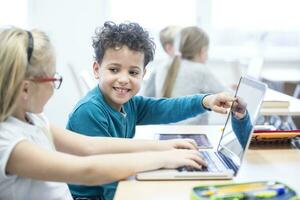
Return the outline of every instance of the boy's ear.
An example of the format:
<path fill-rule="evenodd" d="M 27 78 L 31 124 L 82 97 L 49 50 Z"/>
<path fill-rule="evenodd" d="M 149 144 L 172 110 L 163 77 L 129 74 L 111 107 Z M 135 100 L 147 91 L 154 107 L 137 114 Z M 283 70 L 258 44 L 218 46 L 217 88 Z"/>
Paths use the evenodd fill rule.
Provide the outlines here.
<path fill-rule="evenodd" d="M 98 62 L 94 61 L 93 64 L 93 71 L 95 79 L 99 79 L 99 75 L 100 65 L 99 66 Z"/>

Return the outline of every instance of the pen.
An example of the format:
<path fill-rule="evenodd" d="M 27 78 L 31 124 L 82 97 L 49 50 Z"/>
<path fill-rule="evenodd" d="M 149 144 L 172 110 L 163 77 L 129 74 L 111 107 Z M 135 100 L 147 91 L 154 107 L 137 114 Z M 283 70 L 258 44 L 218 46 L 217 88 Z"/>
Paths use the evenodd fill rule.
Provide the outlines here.
<path fill-rule="evenodd" d="M 245 192 L 253 190 L 257 190 L 266 188 L 266 187 L 265 183 L 245 183 L 247 184 L 242 184 L 229 186 L 223 187 L 217 190 L 218 194 L 232 193 Z"/>

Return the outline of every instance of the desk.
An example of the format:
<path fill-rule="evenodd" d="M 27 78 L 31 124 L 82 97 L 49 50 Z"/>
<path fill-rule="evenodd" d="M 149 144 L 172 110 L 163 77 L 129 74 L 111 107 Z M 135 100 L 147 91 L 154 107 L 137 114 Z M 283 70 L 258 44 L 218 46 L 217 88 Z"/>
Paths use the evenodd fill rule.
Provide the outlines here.
<path fill-rule="evenodd" d="M 263 67 L 262 70 L 260 77 L 269 81 L 278 82 L 300 83 L 300 71 L 299 66 L 289 67 L 285 67 L 280 66 L 276 67 Z"/>
<path fill-rule="evenodd" d="M 260 113 L 265 116 L 277 115 L 284 116 L 299 116 L 300 114 L 300 100 L 293 97 L 276 91 L 271 89 L 268 89 L 266 95 L 266 99 L 271 99 L 278 100 L 289 101 L 290 103 L 289 107 L 287 108 L 267 108 L 269 109 L 263 108 L 261 109 Z"/>
<path fill-rule="evenodd" d="M 300 151 L 295 149 L 285 149 L 263 150 L 258 150 L 250 149 L 247 153 L 243 164 L 237 177 L 230 181 L 160 181 L 137 181 L 133 179 L 124 180 L 120 182 L 114 200 L 161 200 L 189 200 L 190 191 L 195 186 L 202 184 L 212 184 L 248 181 L 271 180 L 282 181 L 294 189 L 300 194 L 300 186 L 299 182 L 300 172 Z M 220 130 L 221 126 L 172 126 L 164 125 L 162 126 L 137 126 L 137 138 L 151 138 L 153 134 L 158 132 L 165 133 L 169 132 L 180 133 L 207 133 L 210 140 L 215 147 L 221 132 Z"/>

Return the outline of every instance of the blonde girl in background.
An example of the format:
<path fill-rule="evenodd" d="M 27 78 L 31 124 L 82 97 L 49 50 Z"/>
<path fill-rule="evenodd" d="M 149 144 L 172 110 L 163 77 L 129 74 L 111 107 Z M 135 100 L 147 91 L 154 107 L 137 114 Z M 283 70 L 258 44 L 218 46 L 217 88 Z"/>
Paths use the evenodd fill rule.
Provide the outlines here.
<path fill-rule="evenodd" d="M 148 69 L 146 76 L 149 77 L 145 81 L 146 77 L 144 79 L 143 85 L 140 92 L 140 95 L 150 97 L 156 97 L 156 90 L 155 92 L 156 87 L 155 85 L 156 75 L 157 71 L 161 71 L 162 70 L 157 70 L 157 68 L 167 67 L 166 66 L 175 55 L 176 51 L 177 51 L 174 44 L 176 36 L 177 36 L 180 31 L 181 27 L 179 26 L 174 25 L 170 25 L 163 28 L 159 33 L 159 38 L 161 46 L 166 54 L 169 55 L 167 56 L 169 57 L 158 60 L 154 60 L 151 64 L 150 62 L 149 65 Z"/>
<path fill-rule="evenodd" d="M 174 97 L 183 96 L 201 93 L 218 93 L 226 90 L 226 89 L 205 64 L 208 58 L 209 37 L 201 28 L 194 26 L 182 28 L 180 34 L 174 44 L 176 50 L 176 43 L 178 43 L 177 51 L 172 60 L 167 67 L 157 68 L 155 84 L 156 97 Z M 200 116 L 186 120 L 180 123 L 197 124 L 208 124 L 208 113 Z"/>
<path fill-rule="evenodd" d="M 205 164 L 198 155 L 194 141 L 188 140 L 152 141 L 112 138 L 90 137 L 81 135 L 50 125 L 47 119 L 42 113 L 45 105 L 55 90 L 59 88 L 63 78 L 56 73 L 54 51 L 48 37 L 43 32 L 36 30 L 28 31 L 13 27 L 0 30 L 0 192 L 0 199 L 11 200 L 29 199 L 34 200 L 40 199 L 47 200 L 71 200 L 72 197 L 65 182 L 74 184 L 95 185 L 107 183 L 128 177 L 141 171 L 162 168 L 175 168 L 186 165 L 198 168 Z M 190 150 L 176 150 L 176 148 L 194 149 Z"/>

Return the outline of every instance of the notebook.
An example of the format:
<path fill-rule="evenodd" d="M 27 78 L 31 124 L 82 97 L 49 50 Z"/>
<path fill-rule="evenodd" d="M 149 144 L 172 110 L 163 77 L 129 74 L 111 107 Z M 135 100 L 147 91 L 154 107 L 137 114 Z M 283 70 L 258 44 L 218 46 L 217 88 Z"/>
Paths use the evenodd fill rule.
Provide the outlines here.
<path fill-rule="evenodd" d="M 199 152 L 204 158 L 208 164 L 208 167 L 201 170 L 197 170 L 185 167 L 174 169 L 162 169 L 138 173 L 136 177 L 139 180 L 177 180 L 200 179 L 231 179 L 236 176 L 241 166 L 243 158 L 248 148 L 250 140 L 254 127 L 267 87 L 265 84 L 248 77 L 241 77 L 236 92 L 235 96 L 246 102 L 244 103 L 246 110 L 246 117 L 239 121 L 234 120 L 230 109 L 219 143 L 216 150 L 199 150 Z"/>
<path fill-rule="evenodd" d="M 252 136 L 251 142 L 250 145 L 251 148 L 292 148 L 293 146 L 293 142 L 300 138 L 300 130 L 255 130 Z"/>
<path fill-rule="evenodd" d="M 192 139 L 196 142 L 199 149 L 203 149 L 211 148 L 213 147 L 206 134 L 196 133 L 183 134 L 175 133 L 158 133 L 156 134 L 155 135 L 155 139 L 161 140 L 176 139 Z"/>
<path fill-rule="evenodd" d="M 265 100 L 263 103 L 262 107 L 265 108 L 288 108 L 290 104 L 290 102 L 289 101 L 273 100 Z"/>
<path fill-rule="evenodd" d="M 285 109 L 289 108 L 290 104 L 289 98 L 286 96 L 281 96 L 283 95 L 275 91 L 269 90 L 267 95 L 266 96 L 262 105 L 262 108 L 285 108 Z"/>

